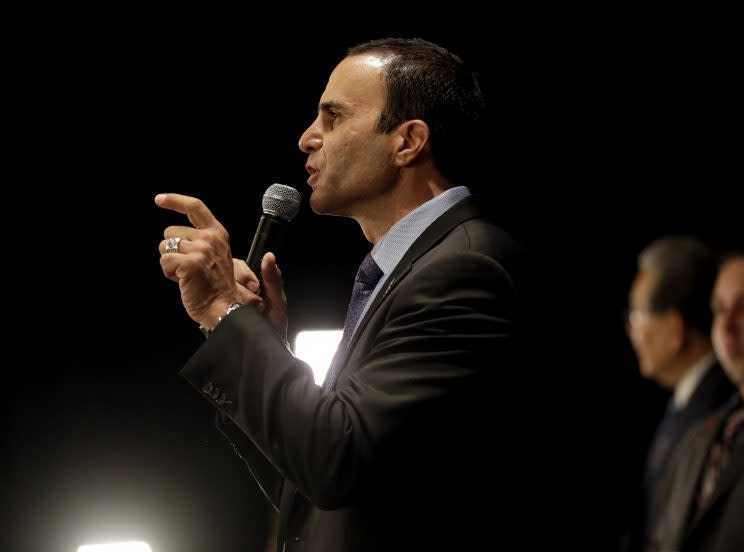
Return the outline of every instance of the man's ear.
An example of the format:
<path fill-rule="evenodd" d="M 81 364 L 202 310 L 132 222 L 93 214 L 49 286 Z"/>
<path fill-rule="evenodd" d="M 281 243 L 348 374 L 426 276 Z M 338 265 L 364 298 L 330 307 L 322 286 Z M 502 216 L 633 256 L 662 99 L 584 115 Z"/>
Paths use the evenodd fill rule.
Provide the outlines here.
<path fill-rule="evenodd" d="M 685 343 L 686 337 L 686 330 L 683 315 L 678 309 L 670 309 L 669 311 L 663 314 L 664 325 L 668 344 L 671 350 L 677 352 L 681 350 Z"/>
<path fill-rule="evenodd" d="M 414 119 L 403 122 L 393 131 L 395 148 L 393 153 L 395 165 L 402 167 L 410 165 L 418 158 L 423 150 L 428 147 L 430 131 L 428 125 L 423 121 L 418 119 Z"/>

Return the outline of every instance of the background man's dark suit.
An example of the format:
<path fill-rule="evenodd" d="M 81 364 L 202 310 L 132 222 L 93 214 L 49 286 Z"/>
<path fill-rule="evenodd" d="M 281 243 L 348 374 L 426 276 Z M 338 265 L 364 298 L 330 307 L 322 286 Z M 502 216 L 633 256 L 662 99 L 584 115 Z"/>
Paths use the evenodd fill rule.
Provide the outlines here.
<path fill-rule="evenodd" d="M 687 431 L 701 420 L 709 416 L 728 400 L 736 390 L 717 361 L 705 374 L 700 381 L 684 407 L 674 411 L 668 410 L 656 431 L 652 444 L 649 456 L 644 484 L 648 494 L 648 502 L 644 505 L 645 519 L 652 520 L 657 518 L 658 501 L 662 499 L 664 489 L 659 489 L 659 483 L 663 476 L 666 464 L 674 448 L 682 439 Z"/>
<path fill-rule="evenodd" d="M 285 539 L 288 550 L 355 551 L 459 549 L 479 543 L 487 548 L 510 532 L 521 541 L 519 499 L 531 502 L 533 516 L 541 504 L 517 468 L 529 464 L 526 435 L 512 408 L 525 402 L 514 397 L 509 378 L 523 368 L 516 363 L 521 338 L 523 307 L 520 287 L 523 255 L 509 237 L 477 213 L 472 200 L 465 200 L 437 219 L 411 247 L 381 289 L 355 334 L 334 392 L 323 395 L 305 364 L 295 358 L 254 308 L 242 308 L 226 318 L 181 373 L 237 425 L 258 448 L 243 453 L 274 506 L 279 507 L 279 548 Z M 494 510 L 505 512 L 496 524 Z"/>
<path fill-rule="evenodd" d="M 647 482 L 656 483 L 673 447 L 693 425 L 714 412 L 730 398 L 735 389 L 717 361 L 706 373 L 698 384 L 686 405 L 678 410 L 668 411 L 656 431 L 651 448 L 647 477 Z"/>
<path fill-rule="evenodd" d="M 744 446 L 738 445 L 721 475 L 713 495 L 706 507 L 700 512 L 695 513 L 696 495 L 709 451 L 723 421 L 727 408 L 723 408 L 691 429 L 675 450 L 660 485 L 666 501 L 662 506 L 664 513 L 659 519 L 652 531 L 655 550 L 675 549 L 681 552 L 739 552 L 744 541 L 744 450 Z"/>

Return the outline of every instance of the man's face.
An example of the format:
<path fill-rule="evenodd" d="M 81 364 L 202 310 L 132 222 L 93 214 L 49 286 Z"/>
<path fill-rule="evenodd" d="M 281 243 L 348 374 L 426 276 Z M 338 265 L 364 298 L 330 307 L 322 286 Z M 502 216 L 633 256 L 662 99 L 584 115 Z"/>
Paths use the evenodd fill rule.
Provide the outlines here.
<path fill-rule="evenodd" d="M 673 312 L 655 313 L 650 310 L 650 298 L 657 283 L 657 275 L 651 271 L 641 271 L 637 275 L 632 286 L 629 299 L 629 316 L 627 330 L 630 340 L 636 354 L 642 375 L 666 387 L 674 386 L 673 361 L 678 345 L 679 338 Z"/>
<path fill-rule="evenodd" d="M 381 76 L 381 69 L 384 63 L 376 54 L 364 54 L 345 58 L 332 73 L 320 101 L 318 116 L 300 138 L 299 148 L 310 155 L 306 166 L 310 175 L 308 182 L 313 189 L 310 201 L 312 209 L 316 212 L 354 217 L 375 207 L 375 202 L 391 190 L 397 170 L 392 161 L 392 136 L 375 132 L 375 126 L 386 99 L 386 86 Z"/>
<path fill-rule="evenodd" d="M 740 390 L 744 390 L 744 258 L 736 257 L 723 265 L 717 279 L 714 289 L 712 301 L 712 308 L 714 317 L 712 333 L 712 339 L 717 356 L 729 377 Z"/>

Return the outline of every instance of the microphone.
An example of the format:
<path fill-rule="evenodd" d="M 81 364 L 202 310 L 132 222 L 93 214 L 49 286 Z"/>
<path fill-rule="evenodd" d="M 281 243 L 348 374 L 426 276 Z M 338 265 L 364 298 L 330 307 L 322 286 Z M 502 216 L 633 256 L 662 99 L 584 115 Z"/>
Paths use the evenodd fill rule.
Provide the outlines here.
<path fill-rule="evenodd" d="M 252 243 L 246 262 L 257 277 L 261 282 L 261 261 L 266 252 L 271 251 L 276 254 L 284 239 L 287 224 L 299 211 L 301 200 L 299 192 L 293 187 L 275 183 L 268 187 L 262 199 L 263 214 L 261 218 Z"/>

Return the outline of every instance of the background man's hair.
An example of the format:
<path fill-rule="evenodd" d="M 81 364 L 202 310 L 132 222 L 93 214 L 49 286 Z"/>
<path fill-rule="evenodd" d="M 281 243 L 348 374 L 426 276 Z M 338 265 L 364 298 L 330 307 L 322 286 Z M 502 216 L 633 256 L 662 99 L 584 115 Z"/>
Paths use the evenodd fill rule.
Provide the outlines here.
<path fill-rule="evenodd" d="M 710 300 L 717 272 L 716 252 L 705 243 L 693 236 L 666 236 L 653 242 L 642 251 L 638 258 L 638 269 L 644 271 L 650 271 L 656 274 L 655 286 L 650 295 L 649 306 L 653 312 L 662 312 L 674 308 L 679 311 L 686 323 L 696 328 L 705 335 L 709 335 L 712 322 L 712 314 L 710 310 Z"/>

